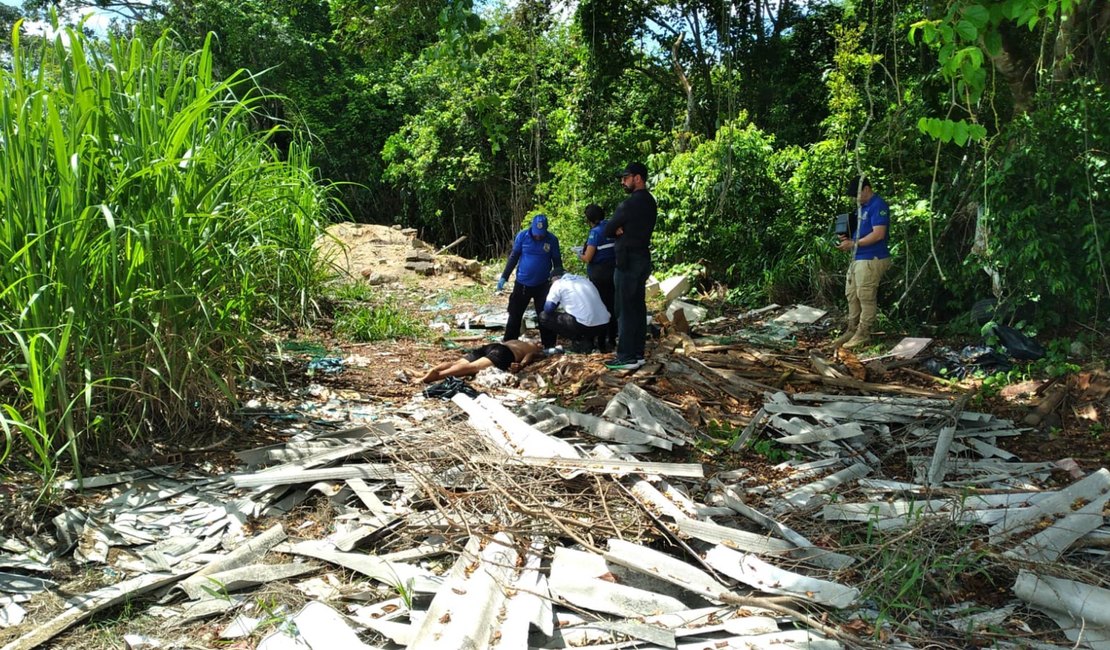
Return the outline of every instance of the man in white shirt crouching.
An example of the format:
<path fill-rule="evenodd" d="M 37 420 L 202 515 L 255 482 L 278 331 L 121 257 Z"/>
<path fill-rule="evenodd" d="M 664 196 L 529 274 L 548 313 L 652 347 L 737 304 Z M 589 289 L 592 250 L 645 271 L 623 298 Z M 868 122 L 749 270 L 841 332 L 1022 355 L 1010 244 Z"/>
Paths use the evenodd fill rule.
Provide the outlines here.
<path fill-rule="evenodd" d="M 594 284 L 584 277 L 572 274 L 566 274 L 555 280 L 551 286 L 547 295 L 543 312 L 538 316 L 540 328 L 555 332 L 560 337 L 570 340 L 572 350 L 576 352 L 588 352 L 592 350 L 596 341 L 601 349 L 605 344 L 610 316 Z"/>

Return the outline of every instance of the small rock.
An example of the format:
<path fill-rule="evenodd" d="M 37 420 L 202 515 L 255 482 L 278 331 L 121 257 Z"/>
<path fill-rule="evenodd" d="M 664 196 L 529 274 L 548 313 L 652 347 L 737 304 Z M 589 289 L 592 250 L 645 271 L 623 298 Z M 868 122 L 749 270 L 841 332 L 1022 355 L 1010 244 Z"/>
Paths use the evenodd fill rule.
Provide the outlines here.
<path fill-rule="evenodd" d="M 427 262 L 406 262 L 404 267 L 420 275 L 430 276 L 435 274 L 435 269 L 434 264 Z"/>

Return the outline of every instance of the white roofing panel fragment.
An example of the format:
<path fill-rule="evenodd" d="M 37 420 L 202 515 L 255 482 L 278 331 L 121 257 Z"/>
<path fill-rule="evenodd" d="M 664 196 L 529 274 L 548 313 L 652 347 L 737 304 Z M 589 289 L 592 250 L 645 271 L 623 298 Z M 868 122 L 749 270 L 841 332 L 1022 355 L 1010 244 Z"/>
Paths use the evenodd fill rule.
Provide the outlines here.
<path fill-rule="evenodd" d="M 523 566 L 510 578 L 511 582 L 507 587 L 507 595 L 498 644 L 505 648 L 527 647 L 530 628 L 533 624 L 547 636 L 551 636 L 554 625 L 552 606 L 547 577 L 540 570 L 547 541 L 543 538 L 537 536 L 525 556 Z"/>
<path fill-rule="evenodd" d="M 319 481 L 358 478 L 380 480 L 392 480 L 394 476 L 393 466 L 388 464 L 350 464 L 332 468 L 311 469 L 291 468 L 273 472 L 248 474 L 232 476 L 231 479 L 236 487 L 262 487 L 278 485 L 311 483 Z"/>
<path fill-rule="evenodd" d="M 857 463 L 847 468 L 791 491 L 783 495 L 785 499 L 796 507 L 805 507 L 818 494 L 826 492 L 852 480 L 863 477 L 872 471 L 870 467 L 861 463 Z"/>
<path fill-rule="evenodd" d="M 40 624 L 22 636 L 6 644 L 2 650 L 30 650 L 45 643 L 63 631 L 95 613 L 119 604 L 133 597 L 159 588 L 181 579 L 185 574 L 147 574 L 87 593 L 70 599 L 69 606 L 54 618 Z"/>
<path fill-rule="evenodd" d="M 617 583 L 603 557 L 592 553 L 560 547 L 555 549 L 548 585 L 552 595 L 562 598 L 571 604 L 585 609 L 628 617 L 652 615 L 686 610 L 687 606 L 676 598 Z"/>
<path fill-rule="evenodd" d="M 860 593 L 858 589 L 847 587 L 838 583 L 806 576 L 776 567 L 749 553 L 741 553 L 719 545 L 707 552 L 705 559 L 713 568 L 745 584 L 768 593 L 787 595 L 838 608 L 847 608 L 858 599 Z"/>
<path fill-rule="evenodd" d="M 798 549 L 791 554 L 806 560 L 814 565 L 834 570 L 842 569 L 856 562 L 855 558 L 826 549 L 818 547 L 805 537 L 769 516 L 747 505 L 736 491 L 731 488 L 725 488 L 722 494 L 723 500 L 729 508 L 770 531 L 777 533 Z"/>
<path fill-rule="evenodd" d="M 1072 642 L 1096 650 L 1110 650 L 1110 590 L 1100 588 L 1067 579 L 1038 575 L 1021 570 L 1013 588 L 1016 596 L 1053 618 Z"/>
<path fill-rule="evenodd" d="M 819 427 L 813 426 L 804 431 L 779 438 L 775 441 L 784 444 L 807 444 L 822 441 L 833 441 L 861 436 L 865 433 L 858 422 L 848 422 L 829 427 Z"/>
<path fill-rule="evenodd" d="M 619 539 L 610 539 L 605 559 L 609 562 L 630 568 L 656 577 L 676 585 L 714 601 L 719 600 L 719 596 L 729 590 L 705 572 L 670 555 Z"/>
<path fill-rule="evenodd" d="M 1103 509 L 1110 498 L 1110 494 L 1103 494 L 1080 508 L 1056 520 L 1052 525 L 1033 536 L 1026 539 L 1003 554 L 1009 557 L 1042 562 L 1052 562 L 1081 537 L 1101 527 L 1104 523 Z"/>
<path fill-rule="evenodd" d="M 289 620 L 292 624 L 264 638 L 257 646 L 257 650 L 374 650 L 376 646 L 371 646 L 363 643 L 341 614 L 330 607 L 318 601 L 314 601 L 307 604 Z"/>
<path fill-rule="evenodd" d="M 323 541 L 307 540 L 295 544 L 278 546 L 275 550 L 283 552 L 315 558 L 353 570 L 391 586 L 398 586 L 420 593 L 431 593 L 437 591 L 441 583 L 441 579 L 426 570 L 402 562 L 391 562 L 375 556 L 356 552 L 347 553 L 338 551 Z"/>
<path fill-rule="evenodd" d="M 504 589 L 510 582 L 519 557 L 512 538 L 504 533 L 498 533 L 490 541 L 472 537 L 454 564 L 443 586 L 437 593 L 410 644 L 413 648 L 453 650 L 490 647 L 493 639 L 497 637 L 501 623 L 499 617 L 503 612 L 506 596 Z"/>
<path fill-rule="evenodd" d="M 513 456 L 554 456 L 568 458 L 579 458 L 580 454 L 570 443 L 554 437 L 543 434 L 511 412 L 498 402 L 486 395 L 482 395 L 476 400 L 458 392 L 451 400 L 469 415 L 473 426 L 499 448 Z"/>
<path fill-rule="evenodd" d="M 795 549 L 795 545 L 789 542 L 762 534 L 754 533 L 709 522 L 704 522 L 687 519 L 676 522 L 679 531 L 687 535 L 716 544 L 720 544 L 750 552 L 772 555 L 784 555 Z"/>
<path fill-rule="evenodd" d="M 287 563 L 285 564 L 255 564 L 234 568 L 219 572 L 207 574 L 198 582 L 188 584 L 182 583 L 181 587 L 190 598 L 197 600 L 207 596 L 222 595 L 306 574 L 318 570 L 318 566 L 305 563 Z"/>
<path fill-rule="evenodd" d="M 1103 468 L 1061 490 L 1036 501 L 1033 508 L 1015 513 L 990 529 L 990 542 L 997 545 L 1012 537 L 1034 526 L 1044 518 L 1063 513 L 1071 514 L 1074 506 L 1078 503 L 1085 505 L 1098 501 L 1105 503 L 1110 493 L 1110 470 Z M 1082 533 L 1090 532 L 1093 528 Z"/>

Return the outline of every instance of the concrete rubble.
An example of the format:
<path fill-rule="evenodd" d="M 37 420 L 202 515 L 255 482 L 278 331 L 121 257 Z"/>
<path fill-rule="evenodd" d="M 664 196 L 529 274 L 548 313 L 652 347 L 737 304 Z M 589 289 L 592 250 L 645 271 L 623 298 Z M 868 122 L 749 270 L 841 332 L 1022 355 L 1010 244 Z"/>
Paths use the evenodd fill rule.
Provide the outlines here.
<path fill-rule="evenodd" d="M 785 364 L 749 344 L 675 340 L 667 341 L 644 372 L 623 380 L 598 416 L 515 390 L 439 401 L 418 395 L 405 405 L 374 410 L 334 407 L 334 419 L 301 420 L 289 426 L 284 442 L 239 453 L 240 469 L 218 476 L 176 466 L 153 467 L 61 484 L 64 489 L 85 489 L 88 504 L 58 513 L 51 535 L 0 542 L 0 625 L 20 632 L 2 650 L 38 648 L 96 613 L 141 596 L 157 603 L 149 612 L 163 620 L 164 639 L 132 634 L 128 647 L 171 647 L 189 623 L 219 616 L 225 639 L 256 634 L 264 618 L 278 619 L 256 646 L 263 650 L 358 648 L 833 648 L 875 646 L 852 626 L 831 623 L 830 614 L 885 630 L 855 579 L 860 557 L 820 531 L 847 524 L 896 531 L 925 523 L 974 529 L 976 542 L 1023 566 L 1012 589 L 1021 601 L 1000 612 L 948 615 L 957 630 L 1020 617 L 1014 606 L 1044 610 L 1079 648 L 1110 648 L 1110 590 L 1068 577 L 1069 563 L 1086 564 L 1110 536 L 1104 514 L 1110 495 L 1110 470 L 1087 471 L 1062 488 L 1046 487 L 1053 463 L 1026 463 L 995 445 L 1024 431 L 1010 421 L 965 409 L 963 402 L 892 390 L 849 377 L 828 377 L 800 365 L 790 371 L 839 392 L 786 392 L 769 384 Z M 734 450 L 756 439 L 771 440 L 788 454 L 770 476 L 687 461 L 710 440 L 698 423 L 696 405 L 663 398 L 637 384 L 653 373 L 718 396 L 761 395 L 763 408 L 738 426 Z M 56 617 L 27 628 L 23 607 L 56 588 L 49 565 L 62 559 L 120 576 L 116 583 L 73 597 Z M 295 583 L 308 602 L 297 612 L 260 613 L 251 593 L 277 581 Z M 332 519 L 324 531 L 305 532 L 277 523 L 310 499 L 326 503 Z M 790 310 L 779 322 L 805 325 L 822 316 L 808 308 Z M 905 463 L 911 481 L 886 479 L 893 463 Z M 916 647 L 886 629 L 884 647 Z M 758 365 L 773 372 L 744 372 Z"/>

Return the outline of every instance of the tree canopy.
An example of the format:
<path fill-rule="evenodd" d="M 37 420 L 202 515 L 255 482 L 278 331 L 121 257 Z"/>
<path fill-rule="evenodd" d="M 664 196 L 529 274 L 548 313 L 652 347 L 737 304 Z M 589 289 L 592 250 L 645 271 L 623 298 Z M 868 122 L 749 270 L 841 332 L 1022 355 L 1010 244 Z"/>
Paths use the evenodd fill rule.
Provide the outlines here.
<path fill-rule="evenodd" d="M 277 0 L 183 0 L 125 1 L 29 0 L 26 13 L 92 6 L 122 17 L 115 29 L 173 33 L 189 49 L 213 33 L 216 71 L 252 70 L 274 94 L 259 129 L 283 123 L 311 133 L 321 182 L 337 183 L 351 219 L 418 226 L 426 238 L 447 241 L 467 234 L 470 255 L 497 257 L 529 214 L 542 210 L 552 216 L 555 230 L 572 241 L 585 232 L 581 208 L 594 201 L 611 210 L 622 197 L 611 173 L 633 158 L 647 161 L 663 215 L 655 243 L 662 265 L 704 268 L 706 283 L 723 283 L 736 301 L 837 299 L 844 260 L 828 246 L 830 219 L 851 206 L 840 191 L 847 176 L 865 172 L 894 208 L 895 271 L 884 288 L 896 318 L 948 320 L 985 295 L 1026 308 L 1043 324 L 1104 320 L 1110 295 L 1108 183 L 1110 0 L 963 0 L 905 5 L 884 0 L 616 0 L 480 2 L 468 0 Z"/>

